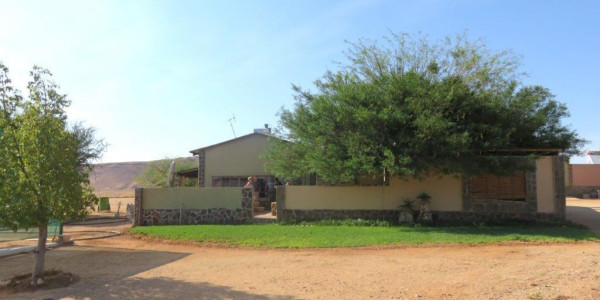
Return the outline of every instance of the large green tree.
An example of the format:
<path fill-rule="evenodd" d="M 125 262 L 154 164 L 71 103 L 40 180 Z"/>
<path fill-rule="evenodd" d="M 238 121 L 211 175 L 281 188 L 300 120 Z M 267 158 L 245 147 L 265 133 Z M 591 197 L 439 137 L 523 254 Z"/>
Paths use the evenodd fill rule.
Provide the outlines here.
<path fill-rule="evenodd" d="M 48 70 L 35 66 L 31 72 L 31 80 L 28 85 L 28 98 L 23 98 L 20 93 L 11 86 L 7 68 L 0 62 L 0 225 L 14 229 L 29 228 L 39 228 L 38 242 L 34 260 L 32 284 L 36 285 L 43 276 L 48 223 L 51 218 L 61 221 L 79 218 L 86 214 L 86 208 L 91 206 L 95 198 L 89 185 L 88 175 L 94 160 L 98 159 L 105 148 L 105 144 L 95 138 L 93 129 L 85 127 L 81 124 L 68 124 L 65 109 L 70 103 L 65 94 L 60 94 Z"/>
<path fill-rule="evenodd" d="M 366 41 L 351 43 L 347 53 L 347 63 L 341 63 L 338 71 L 327 71 L 323 77 L 315 82 L 316 92 L 306 91 L 295 85 L 296 101 L 294 109 L 282 109 L 280 113 L 280 125 L 267 157 L 269 167 L 277 176 L 292 177 L 314 172 L 331 183 L 352 182 L 361 174 L 375 174 L 418 178 L 431 174 L 508 174 L 520 169 L 531 167 L 531 159 L 514 154 L 524 149 L 560 149 L 566 155 L 577 153 L 584 142 L 577 134 L 562 123 L 568 112 L 565 105 L 558 102 L 548 89 L 540 86 L 527 86 L 523 84 L 518 57 L 509 51 L 493 52 L 480 41 L 471 42 L 463 35 L 435 43 L 421 35 L 399 34 L 386 38 L 384 44 Z"/>

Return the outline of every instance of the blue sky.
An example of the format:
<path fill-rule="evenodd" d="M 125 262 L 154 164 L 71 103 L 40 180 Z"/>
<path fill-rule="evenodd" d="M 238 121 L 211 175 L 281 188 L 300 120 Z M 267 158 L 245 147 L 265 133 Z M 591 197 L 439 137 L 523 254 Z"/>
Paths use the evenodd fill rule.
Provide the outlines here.
<path fill-rule="evenodd" d="M 38 1 L 0 1 L 0 58 L 10 69 L 14 84 L 23 89 L 33 63 L 48 68 L 72 101 L 68 113 L 71 120 L 80 120 L 97 129 L 97 134 L 110 144 L 102 162 L 147 160 L 190 155 L 187 151 L 234 138 L 228 120 L 234 113 L 237 121 L 233 125 L 238 136 L 249 133 L 267 123 L 275 127 L 281 106 L 290 107 L 294 104 L 291 83 L 307 88 L 328 69 L 335 69 L 334 61 L 343 61 L 343 51 L 348 48 L 344 40 L 355 41 L 360 38 L 379 40 L 390 32 L 424 33 L 434 40 L 468 31 L 470 39 L 483 38 L 492 50 L 511 49 L 522 56 L 523 71 L 529 73 L 525 83 L 544 85 L 569 107 L 572 116 L 565 121 L 591 142 L 586 149 L 600 148 L 600 106 L 597 101 L 600 94 L 600 1 L 285 1 Z M 583 163 L 585 158 L 577 157 L 572 162 Z"/>

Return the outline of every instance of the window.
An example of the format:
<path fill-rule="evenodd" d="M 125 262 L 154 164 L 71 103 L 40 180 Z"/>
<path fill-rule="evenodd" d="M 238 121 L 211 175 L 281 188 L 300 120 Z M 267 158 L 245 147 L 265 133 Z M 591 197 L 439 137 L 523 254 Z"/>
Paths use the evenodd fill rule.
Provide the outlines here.
<path fill-rule="evenodd" d="M 526 201 L 526 185 L 525 172 L 521 172 L 514 176 L 504 176 L 486 175 L 470 179 L 470 193 L 473 201 L 494 200 Z"/>
<path fill-rule="evenodd" d="M 221 176 L 217 177 L 213 177 L 212 187 L 242 187 L 246 184 L 247 180 L 247 177 L 231 176 Z"/>
<path fill-rule="evenodd" d="M 249 176 L 212 176 L 212 187 L 242 187 L 246 185 Z M 274 184 L 276 180 L 274 176 L 252 176 L 256 177 L 259 184 L 260 197 L 264 198 L 268 196 L 268 191 L 267 182 L 270 181 Z"/>

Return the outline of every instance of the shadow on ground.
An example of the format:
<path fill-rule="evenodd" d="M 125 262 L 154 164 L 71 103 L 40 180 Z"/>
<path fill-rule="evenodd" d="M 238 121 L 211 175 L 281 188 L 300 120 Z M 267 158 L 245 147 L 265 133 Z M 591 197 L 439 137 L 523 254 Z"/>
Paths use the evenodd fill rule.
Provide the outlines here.
<path fill-rule="evenodd" d="M 79 282 L 69 287 L 52 290 L 42 290 L 31 293 L 27 293 L 8 295 L 0 295 L 0 298 L 15 299 L 131 299 L 293 299 L 288 297 L 275 298 L 262 295 L 233 290 L 226 286 L 217 286 L 203 282 L 189 282 L 177 280 L 166 277 L 142 278 L 133 276 L 171 263 L 187 257 L 190 253 L 182 253 L 159 251 L 151 251 L 90 247 L 70 246 L 48 251 L 46 255 L 46 269 L 57 269 L 74 273 L 82 277 Z M 26 254 L 0 259 L 0 279 L 8 278 L 15 275 L 30 272 L 33 265 L 33 254 Z M 194 281 L 194 277 L 189 280 Z"/>
<path fill-rule="evenodd" d="M 61 298 L 61 297 L 74 298 L 85 296 L 91 299 L 208 299 L 282 299 L 296 299 L 288 296 L 274 297 L 233 290 L 229 287 L 225 286 L 218 286 L 203 282 L 197 283 L 186 282 L 162 277 L 156 278 L 130 278 L 105 284 L 99 289 L 88 290 L 83 293 L 76 291 L 65 289 L 54 294 L 54 297 Z"/>
<path fill-rule="evenodd" d="M 596 204 L 596 205 L 576 206 L 578 204 L 571 204 L 567 207 L 567 211 L 566 216 L 569 221 L 589 227 L 591 230 L 600 236 L 600 203 Z"/>

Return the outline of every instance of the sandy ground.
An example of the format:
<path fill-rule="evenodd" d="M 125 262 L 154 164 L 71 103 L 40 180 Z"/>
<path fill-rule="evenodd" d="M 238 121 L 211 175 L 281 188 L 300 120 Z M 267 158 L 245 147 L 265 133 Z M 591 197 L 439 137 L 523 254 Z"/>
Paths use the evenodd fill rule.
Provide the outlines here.
<path fill-rule="evenodd" d="M 67 288 L 24 294 L 0 296 L 9 299 L 600 299 L 600 243 L 590 242 L 566 244 L 527 245 L 521 244 L 504 245 L 382 248 L 284 250 L 238 249 L 176 244 L 134 239 L 126 235 L 104 239 L 76 241 L 74 246 L 47 251 L 47 268 L 55 268 L 78 274 L 83 280 Z M 33 259 L 31 254 L 0 259 L 0 279 L 31 271 Z M 577 217 L 579 211 L 586 213 L 593 222 L 598 215 L 588 209 L 599 204 L 599 200 L 589 203 L 579 202 L 569 206 L 571 216 Z M 587 209 L 571 210 L 571 206 Z"/>
<path fill-rule="evenodd" d="M 7 299 L 73 298 L 78 299 L 370 299 L 600 299 L 600 244 L 591 242 L 574 244 L 455 246 L 417 248 L 297 250 L 224 249 L 151 242 L 122 237 L 78 242 L 76 246 L 61 248 L 47 252 L 47 267 L 60 269 L 80 275 L 83 280 L 72 286 L 56 290 L 8 296 Z M 0 260 L 0 278 L 30 271 L 32 264 L 32 255 L 21 255 Z"/>

